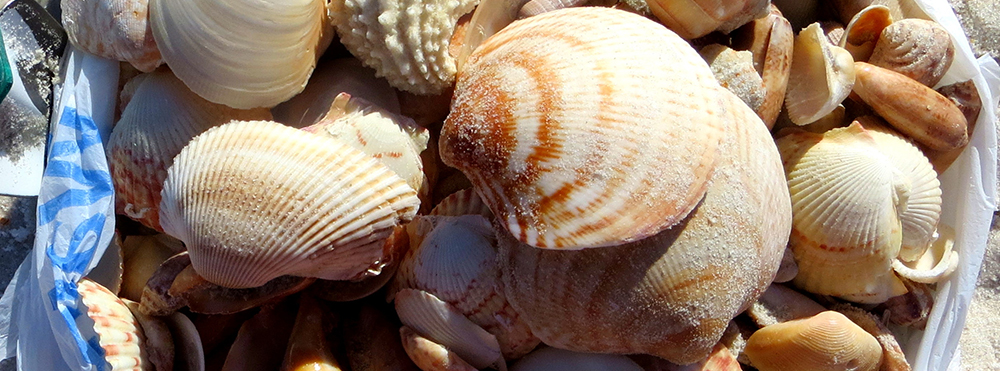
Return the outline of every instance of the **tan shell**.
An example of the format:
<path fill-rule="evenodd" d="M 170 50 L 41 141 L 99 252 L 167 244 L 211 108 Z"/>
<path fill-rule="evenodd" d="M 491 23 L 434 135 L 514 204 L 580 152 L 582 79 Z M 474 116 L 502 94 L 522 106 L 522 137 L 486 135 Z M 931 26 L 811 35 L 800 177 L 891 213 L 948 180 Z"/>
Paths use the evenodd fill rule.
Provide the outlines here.
<path fill-rule="evenodd" d="M 275 121 L 297 128 L 305 127 L 319 122 L 329 111 L 336 97 L 341 93 L 346 93 L 351 97 L 363 99 L 380 108 L 394 114 L 400 114 L 400 103 L 395 90 L 383 79 L 376 77 L 373 69 L 363 66 L 361 62 L 353 57 L 320 61 L 310 78 L 308 83 L 303 91 L 290 99 L 270 109 Z"/>
<path fill-rule="evenodd" d="M 524 322 L 508 303 L 499 285 L 496 261 L 496 239 L 493 228 L 487 220 L 478 215 L 450 216 L 419 216 L 408 225 L 411 246 L 402 260 L 393 285 L 393 291 L 408 288 L 423 290 L 451 305 L 475 324 L 496 336 L 505 359 L 517 359 L 531 351 L 539 342 Z"/>
<path fill-rule="evenodd" d="M 142 293 L 147 282 L 163 262 L 184 249 L 182 242 L 165 234 L 149 236 L 127 236 L 124 240 L 122 246 L 124 261 L 122 282 L 121 297 L 141 302 Z"/>
<path fill-rule="evenodd" d="M 936 90 L 941 94 L 956 104 L 965 117 L 968 125 L 967 130 L 967 135 L 971 138 L 982 107 L 982 101 L 972 80 L 967 80 L 962 82 L 942 87 Z M 943 151 L 925 150 L 925 153 L 930 160 L 938 174 L 942 174 L 964 151 L 967 145 L 958 147 L 954 149 Z"/>
<path fill-rule="evenodd" d="M 145 348 L 145 339 L 141 326 L 123 302 L 112 293 L 102 286 L 87 279 L 83 279 L 77 283 L 81 299 L 86 308 L 88 317 L 94 321 L 94 329 L 98 335 L 100 345 L 105 352 L 104 357 L 114 371 L 123 370 L 140 370 L 151 368 Z"/>
<path fill-rule="evenodd" d="M 622 355 L 601 354 L 593 353 L 582 353 L 551 347 L 543 347 L 534 351 L 512 365 L 509 371 L 632 371 L 640 371 L 644 369 L 627 357 Z"/>
<path fill-rule="evenodd" d="M 868 311 L 862 309 L 845 303 L 832 305 L 830 309 L 838 312 L 846 317 L 855 324 L 875 338 L 881 347 L 881 363 L 880 370 L 907 371 L 912 370 L 895 336 L 883 323 L 882 319 Z"/>
<path fill-rule="evenodd" d="M 143 75 L 134 80 L 136 87 L 119 121 L 112 131 L 106 150 L 109 160 L 109 167 L 116 192 L 115 196 L 116 212 L 126 215 L 153 229 L 161 231 L 158 212 L 162 185 L 173 159 L 192 138 L 210 128 L 234 120 L 270 120 L 270 113 L 265 109 L 239 110 L 207 101 L 192 92 L 170 72 L 157 72 Z"/>
<path fill-rule="evenodd" d="M 469 189 L 460 190 L 446 197 L 435 206 L 428 215 L 454 216 L 467 215 L 481 215 L 489 220 L 493 218 L 492 213 L 489 208 L 476 193 L 474 189 L 468 188 Z"/>
<path fill-rule="evenodd" d="M 147 20 L 148 8 L 148 0 L 67 0 L 60 3 L 64 28 L 71 43 L 85 51 L 104 58 L 128 62 L 133 66 L 143 72 L 151 72 L 163 62 Z"/>
<path fill-rule="evenodd" d="M 933 284 L 946 280 L 952 272 L 956 271 L 959 261 L 958 251 L 954 251 L 955 233 L 952 228 L 942 224 L 937 227 L 936 240 L 911 262 L 905 262 L 898 260 L 893 262 L 893 268 L 899 276 L 918 283 Z"/>
<path fill-rule="evenodd" d="M 921 19 L 904 19 L 892 24 L 883 30 L 880 37 L 868 62 L 874 65 L 895 71 L 914 79 L 927 86 L 934 87 L 941 79 L 950 67 L 954 57 L 955 50 L 948 32 L 942 26 L 935 22 Z"/>
<path fill-rule="evenodd" d="M 714 1 L 702 0 L 682 0 L 678 1 L 664 0 L 646 0 L 646 5 L 651 13 L 669 28 L 685 39 L 692 39 L 703 36 L 715 30 L 727 33 L 767 12 L 769 1 L 763 0 Z"/>
<path fill-rule="evenodd" d="M 440 345 L 418 334 L 407 326 L 400 327 L 400 335 L 404 349 L 411 360 L 423 371 L 474 371 L 478 369 L 470 365 L 455 353 Z"/>
<path fill-rule="evenodd" d="M 281 370 L 286 371 L 341 371 L 342 369 L 333 354 L 334 350 L 327 338 L 326 329 L 328 325 L 324 323 L 325 312 L 316 299 L 308 295 L 301 295 L 299 299 L 299 305 L 293 329 L 289 338 Z"/>
<path fill-rule="evenodd" d="M 759 116 L 769 128 L 773 127 L 783 105 L 791 69 L 794 41 L 794 32 L 789 22 L 773 4 L 768 15 L 750 22 L 733 33 L 733 47 L 742 50 L 750 50 L 753 54 L 754 67 L 761 76 L 764 90 L 764 96 L 761 106 L 755 110 Z"/>
<path fill-rule="evenodd" d="M 839 41 L 837 45 L 851 53 L 855 61 L 868 61 L 884 29 L 891 25 L 893 21 L 889 8 L 882 5 L 872 5 L 862 10 L 853 17 L 844 32 L 844 36 Z"/>
<path fill-rule="evenodd" d="M 493 367 L 505 371 L 505 364 L 496 338 L 469 320 L 450 305 L 422 290 L 404 289 L 395 294 L 395 308 L 401 322 L 423 337 L 453 352 L 461 358 L 478 369 Z"/>
<path fill-rule="evenodd" d="M 533 333 L 549 345 L 576 351 L 609 353 L 650 354 L 681 364 L 697 362 L 707 357 L 733 317 L 752 303 L 770 283 L 778 267 L 791 225 L 791 213 L 786 186 L 781 180 L 781 168 L 770 134 L 754 113 L 728 92 L 724 92 L 726 98 L 735 103 L 726 110 L 726 136 L 720 144 L 720 153 L 725 154 L 700 205 L 680 224 L 644 240 L 620 246 L 574 251 L 545 250 L 518 243 L 510 234 L 498 229 L 499 261 L 507 299 L 529 325 Z"/>
<path fill-rule="evenodd" d="M 716 162 L 717 147 L 724 130 L 718 113 L 726 108 L 719 99 L 721 89 L 704 62 L 687 43 L 648 19 L 620 10 L 584 7 L 558 10 L 518 21 L 491 37 L 471 54 L 457 82 L 452 110 L 441 131 L 440 150 L 443 162 L 464 172 L 500 221 L 520 240 L 534 246 L 551 249 L 576 249 L 620 244 L 648 237 L 682 220 L 702 198 Z M 613 30 L 615 38 L 603 36 Z"/>
<path fill-rule="evenodd" d="M 711 44 L 701 49 L 700 54 L 705 59 L 721 86 L 728 89 L 736 95 L 754 111 L 758 111 L 763 103 L 765 95 L 762 78 L 754 68 L 752 52 L 746 51 L 737 51 L 721 44 Z"/>
<path fill-rule="evenodd" d="M 273 106 L 292 97 L 303 90 L 321 52 L 324 32 L 329 32 L 326 25 L 325 0 L 224 0 L 207 2 L 195 0 L 149 0 L 149 17 L 153 35 L 164 59 L 174 73 L 194 92 L 210 101 L 242 109 Z"/>
<path fill-rule="evenodd" d="M 448 1 L 378 0 L 373 2 L 354 0 L 334 0 L 331 5 L 331 14 L 342 43 L 367 66 L 377 70 L 377 76 L 386 78 L 391 85 L 398 89 L 423 95 L 440 93 L 453 84 L 457 70 L 455 58 L 448 51 L 458 19 L 471 11 L 478 4 L 477 0 Z"/>
<path fill-rule="evenodd" d="M 384 259 L 383 245 L 395 226 L 413 219 L 419 204 L 415 191 L 378 161 L 334 139 L 318 136 L 271 122 L 235 122 L 212 129 L 197 137 L 177 156 L 164 184 L 160 215 L 164 231 L 184 241 L 190 253 L 192 265 L 205 279 L 221 286 L 243 288 L 259 286 L 278 276 L 291 275 L 329 279 L 355 279 L 378 274 Z"/>
<path fill-rule="evenodd" d="M 892 271 L 891 263 L 899 253 L 902 229 L 897 211 L 904 209 L 911 190 L 909 181 L 879 149 L 871 134 L 856 122 L 847 128 L 835 129 L 821 135 L 798 130 L 775 140 L 783 159 L 793 207 L 793 226 L 789 244 L 795 253 L 799 271 L 793 282 L 796 286 L 813 293 L 835 296 L 863 303 L 878 303 L 906 291 Z"/>
<path fill-rule="evenodd" d="M 791 321 L 762 328 L 750 337 L 745 351 L 754 366 L 761 371 L 782 370 L 843 370 L 876 371 L 881 363 L 882 349 L 876 339 L 840 313 L 832 311 L 826 311 L 815 316 L 805 319 Z"/>
<path fill-rule="evenodd" d="M 785 102 L 789 117 L 796 125 L 805 125 L 813 122 L 832 112 L 850 93 L 855 81 L 855 74 L 852 55 L 847 51 L 828 42 L 819 24 L 814 23 L 796 35 L 790 75 Z"/>

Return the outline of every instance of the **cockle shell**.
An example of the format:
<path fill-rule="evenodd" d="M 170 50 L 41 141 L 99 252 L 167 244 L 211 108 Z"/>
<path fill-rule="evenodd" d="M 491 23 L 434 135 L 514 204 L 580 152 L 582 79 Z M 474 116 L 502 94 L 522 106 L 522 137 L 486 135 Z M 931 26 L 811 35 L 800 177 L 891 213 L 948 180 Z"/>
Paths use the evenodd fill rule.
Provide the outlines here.
<path fill-rule="evenodd" d="M 748 341 L 746 352 L 755 368 L 762 371 L 781 370 L 841 370 L 876 371 L 881 363 L 882 349 L 876 339 L 840 313 L 832 311 L 827 311 L 806 319 L 796 320 L 764 327 L 753 334 Z"/>
<path fill-rule="evenodd" d="M 871 134 L 857 122 L 847 128 L 835 129 L 821 135 L 797 130 L 776 140 L 784 165 L 793 208 L 793 225 L 790 241 L 800 271 L 793 281 L 796 286 L 813 293 L 835 296 L 863 303 L 879 303 L 906 290 L 892 271 L 891 263 L 899 253 L 902 229 L 897 211 L 904 209 L 911 190 L 910 182 L 878 147 Z"/>
<path fill-rule="evenodd" d="M 376 77 L 373 69 L 363 66 L 360 60 L 353 58 L 340 58 L 320 61 L 310 78 L 308 83 L 303 91 L 290 99 L 270 109 L 275 121 L 297 128 L 301 128 L 317 123 L 328 113 L 336 98 L 341 93 L 347 93 L 350 97 L 361 98 L 379 108 L 394 114 L 400 114 L 400 103 L 395 90 L 383 79 Z"/>
<path fill-rule="evenodd" d="M 730 93 L 720 88 L 704 62 L 686 42 L 654 22 L 626 11 L 595 7 L 563 9 L 518 21 L 494 35 L 472 53 L 458 78 L 452 109 L 441 131 L 440 150 L 443 162 L 464 172 L 501 223 L 520 240 L 534 246 L 551 249 L 573 249 L 616 245 L 648 237 L 681 221 L 703 197 L 716 162 L 719 138 L 723 136 L 719 92 Z M 606 36 L 613 29 L 614 38 Z"/>
<path fill-rule="evenodd" d="M 387 0 L 334 0 L 331 4 L 331 14 L 342 43 L 367 66 L 377 70 L 377 76 L 386 78 L 390 84 L 398 89 L 423 95 L 440 93 L 452 85 L 457 70 L 455 59 L 448 51 L 459 18 L 472 11 L 478 0 L 445 1 Z"/>
<path fill-rule="evenodd" d="M 469 320 L 450 305 L 422 290 L 404 289 L 395 294 L 395 307 L 400 320 L 403 324 L 422 336 L 452 351 L 464 360 L 478 369 L 493 367 L 501 371 L 507 370 L 496 338 Z"/>
<path fill-rule="evenodd" d="M 126 215 L 153 229 L 161 231 L 158 212 L 163 181 L 174 158 L 192 138 L 210 128 L 234 120 L 270 120 L 271 114 L 266 109 L 239 110 L 207 101 L 192 92 L 170 72 L 156 72 L 139 76 L 142 80 L 137 80 L 135 89 L 117 124 L 112 131 L 106 150 L 109 160 L 109 167 L 116 193 L 116 212 Z"/>
<path fill-rule="evenodd" d="M 492 219 L 493 215 L 489 208 L 472 188 L 460 190 L 446 197 L 435 206 L 428 215 L 454 216 L 467 215 L 481 215 L 488 219 Z"/>
<path fill-rule="evenodd" d="M 164 59 L 174 73 L 194 92 L 210 101 L 242 109 L 273 106 L 292 97 L 303 90 L 320 54 L 324 33 L 330 32 L 326 23 L 326 2 L 322 0 L 233 0 L 215 1 L 181 0 L 149 0 L 149 18 L 154 37 Z"/>
<path fill-rule="evenodd" d="M 512 365 L 510 371 L 633 371 L 640 371 L 644 369 L 627 357 L 622 355 L 618 355 L 591 353 L 583 353 L 550 347 L 543 347 L 534 351 Z"/>
<path fill-rule="evenodd" d="M 98 336 L 98 340 L 105 353 L 103 359 L 109 363 L 112 370 L 139 370 L 151 368 L 145 349 L 145 339 L 141 326 L 123 302 L 112 293 L 102 286 L 87 279 L 78 282 L 78 289 L 83 303 L 86 307 L 88 317 L 94 321 L 94 329 Z"/>
<path fill-rule="evenodd" d="M 649 11 L 665 25 L 685 39 L 692 39 L 703 36 L 715 30 L 727 33 L 760 16 L 766 14 L 770 1 L 764 0 L 713 1 L 701 0 L 646 0 L 644 8 L 648 7 Z"/>
<path fill-rule="evenodd" d="M 148 0 L 69 0 L 60 2 L 63 25 L 71 43 L 90 53 L 109 59 L 129 62 L 133 66 L 143 72 L 151 72 L 163 62 L 148 23 Z"/>
<path fill-rule="evenodd" d="M 843 36 L 839 41 L 837 45 L 851 53 L 855 61 L 867 61 L 875 48 L 884 29 L 891 25 L 893 21 L 890 12 L 889 8 L 881 5 L 873 5 L 864 9 L 855 15 L 847 26 Z"/>
<path fill-rule="evenodd" d="M 470 365 L 459 356 L 445 347 L 422 336 L 406 326 L 400 327 L 400 336 L 405 350 L 410 359 L 423 371 L 474 371 L 478 369 Z"/>
<path fill-rule="evenodd" d="M 408 288 L 423 290 L 448 303 L 474 323 L 496 336 L 505 359 L 511 360 L 519 358 L 532 350 L 539 342 L 524 322 L 508 303 L 498 282 L 499 278 L 496 262 L 496 239 L 493 228 L 487 220 L 478 215 L 452 216 L 420 216 L 409 224 L 411 246 L 402 260 L 393 285 L 393 291 Z"/>
<path fill-rule="evenodd" d="M 654 236 L 625 245 L 575 251 L 538 249 L 519 242 L 502 228 L 497 228 L 500 267 L 507 299 L 539 338 L 548 345 L 583 352 L 650 354 L 681 364 L 697 362 L 707 357 L 726 329 L 730 320 L 752 303 L 770 283 L 778 267 L 791 225 L 791 208 L 777 153 L 767 129 L 753 112 L 729 92 L 720 90 L 729 103 L 720 114 L 726 126 L 719 150 L 722 156 L 705 196 L 696 209 L 680 223 Z"/>
<path fill-rule="evenodd" d="M 904 19 L 890 25 L 882 31 L 868 62 L 874 65 L 898 72 L 933 88 L 941 79 L 950 67 L 954 57 L 955 50 L 948 32 L 940 25 L 933 21 L 918 19 Z"/>
<path fill-rule="evenodd" d="M 395 226 L 413 219 L 419 204 L 415 191 L 390 170 L 373 158 L 334 139 L 318 136 L 271 122 L 235 122 L 211 129 L 191 141 L 176 158 L 165 181 L 160 208 L 161 224 L 165 232 L 185 242 L 191 257 L 192 266 L 208 281 L 227 287 L 244 288 L 259 286 L 278 276 L 293 275 L 326 279 L 355 279 L 377 274 L 384 258 L 383 245 Z"/>
<path fill-rule="evenodd" d="M 819 24 L 814 22 L 796 36 L 789 81 L 785 102 L 789 117 L 796 125 L 805 125 L 813 122 L 832 112 L 850 93 L 855 82 L 855 74 L 852 56 L 849 52 L 828 42 Z"/>
<path fill-rule="evenodd" d="M 764 100 L 765 92 L 762 79 L 754 67 L 753 54 L 748 51 L 737 51 L 721 44 L 711 44 L 701 49 L 700 54 L 705 59 L 721 86 L 728 89 L 736 95 L 754 111 L 758 111 Z"/>

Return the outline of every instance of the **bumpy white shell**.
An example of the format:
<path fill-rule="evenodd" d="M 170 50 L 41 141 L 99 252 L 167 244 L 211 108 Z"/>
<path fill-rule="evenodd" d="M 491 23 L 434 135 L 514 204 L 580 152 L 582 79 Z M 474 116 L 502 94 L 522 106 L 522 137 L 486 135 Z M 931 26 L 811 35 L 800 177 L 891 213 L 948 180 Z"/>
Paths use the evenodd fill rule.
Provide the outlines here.
<path fill-rule="evenodd" d="M 317 60 L 325 26 L 326 3 L 322 0 L 227 0 L 211 1 L 189 0 L 150 0 L 149 17 L 154 37 L 164 59 L 174 73 L 196 93 L 210 101 L 238 108 L 270 107 L 288 99 L 303 90 Z"/>
<path fill-rule="evenodd" d="M 116 212 L 126 215 L 153 229 L 161 230 L 158 213 L 162 185 L 173 159 L 192 138 L 210 128 L 235 120 L 268 120 L 272 115 L 265 109 L 241 110 L 210 102 L 193 93 L 170 72 L 157 72 L 141 75 L 135 82 L 136 87 L 119 121 L 112 131 L 106 151 L 109 158 L 109 167 L 116 192 Z"/>
<path fill-rule="evenodd" d="M 343 58 L 320 61 L 302 92 L 271 109 L 275 121 L 297 128 L 305 127 L 316 123 L 326 115 L 337 96 L 341 93 L 346 93 L 353 98 L 361 98 L 391 113 L 400 114 L 400 103 L 395 90 L 383 79 L 377 78 L 373 69 L 363 66 L 360 61 L 354 58 Z"/>
<path fill-rule="evenodd" d="M 855 70 L 853 57 L 847 50 L 830 44 L 818 23 L 813 23 L 798 34 L 795 38 L 791 69 L 785 101 L 789 117 L 796 125 L 805 125 L 813 122 L 832 112 L 850 94 L 855 81 Z"/>
<path fill-rule="evenodd" d="M 470 55 L 458 78 L 452 109 L 441 131 L 440 150 L 443 162 L 464 172 L 502 224 L 523 242 L 543 249 L 574 249 L 617 245 L 651 236 L 683 219 L 701 201 L 716 163 L 718 142 L 723 135 L 721 89 L 702 58 L 683 40 L 657 23 L 634 14 L 604 7 L 561 9 L 513 23 L 488 39 Z"/>
<path fill-rule="evenodd" d="M 479 0 L 333 0 L 331 7 L 333 22 L 344 45 L 367 66 L 375 69 L 378 76 L 385 77 L 395 88 L 418 94 L 436 94 L 451 86 L 457 71 L 455 58 L 449 53 L 449 46 L 459 18 L 473 10 Z"/>
<path fill-rule="evenodd" d="M 414 190 L 377 160 L 332 138 L 326 138 L 271 122 L 235 122 L 212 129 L 194 139 L 176 158 L 165 181 L 160 208 L 161 224 L 165 232 L 183 240 L 189 251 L 193 268 L 205 279 L 221 286 L 240 288 L 259 286 L 278 276 L 291 275 L 337 280 L 354 279 L 378 273 L 384 258 L 383 243 L 392 233 L 394 227 L 413 218 L 419 203 Z"/>
<path fill-rule="evenodd" d="M 148 0 L 68 0 L 60 2 L 64 27 L 71 43 L 90 53 L 106 58 L 128 62 L 133 66 L 143 72 L 150 72 L 163 63 L 159 50 L 155 42 L 147 20 L 148 8 Z"/>
<path fill-rule="evenodd" d="M 86 278 L 77 283 L 81 298 L 87 309 L 87 314 L 94 322 L 94 328 L 98 335 L 100 346 L 105 350 L 104 359 L 111 365 L 111 369 L 115 371 L 126 370 L 141 370 L 151 368 L 145 349 L 144 343 L 145 339 L 141 326 L 126 305 L 112 293 L 102 286 Z"/>

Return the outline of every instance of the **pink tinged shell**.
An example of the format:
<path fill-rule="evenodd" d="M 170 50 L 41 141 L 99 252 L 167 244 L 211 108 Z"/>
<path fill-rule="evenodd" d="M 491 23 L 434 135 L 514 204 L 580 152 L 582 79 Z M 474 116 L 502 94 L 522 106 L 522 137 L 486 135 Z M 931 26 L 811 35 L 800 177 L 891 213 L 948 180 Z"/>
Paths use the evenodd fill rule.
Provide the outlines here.
<path fill-rule="evenodd" d="M 209 102 L 193 93 L 170 72 L 157 72 L 138 76 L 134 81 L 136 85 L 122 116 L 113 130 L 106 150 L 109 160 L 109 166 L 116 192 L 116 212 L 126 215 L 151 228 L 162 231 L 159 220 L 158 210 L 162 185 L 173 159 L 192 138 L 210 128 L 235 120 L 270 120 L 271 114 L 265 109 L 239 110 Z"/>
<path fill-rule="evenodd" d="M 164 184 L 160 215 L 164 231 L 184 241 L 190 252 L 192 267 L 207 280 L 225 287 L 242 288 L 259 286 L 278 276 L 289 275 L 327 279 L 358 279 L 379 273 L 386 253 L 382 248 L 394 227 L 413 218 L 420 203 L 414 190 L 377 160 L 331 138 L 321 137 L 275 123 L 259 122 L 234 122 L 208 131 L 195 139 L 177 156 Z"/>
<path fill-rule="evenodd" d="M 61 2 L 63 24 L 71 43 L 90 53 L 106 58 L 128 62 L 143 72 L 150 72 L 163 63 L 161 56 L 148 23 L 148 0 L 69 0 Z"/>
<path fill-rule="evenodd" d="M 543 249 L 570 249 L 616 245 L 649 237 L 682 220 L 703 197 L 716 162 L 719 140 L 724 135 L 718 84 L 702 59 L 686 42 L 656 23 L 635 14 L 607 8 L 575 8 L 558 10 L 516 22 L 491 37 L 471 54 L 458 78 L 453 106 L 441 132 L 440 149 L 442 161 L 463 171 L 493 212 L 520 241 Z"/>
<path fill-rule="evenodd" d="M 104 360 L 110 364 L 112 370 L 141 370 L 151 367 L 144 346 L 145 338 L 140 324 L 127 307 L 119 298 L 102 286 L 85 278 L 77 283 L 82 303 L 86 306 L 87 316 L 93 323 L 94 329 L 98 335 L 98 340 L 105 353 Z"/>

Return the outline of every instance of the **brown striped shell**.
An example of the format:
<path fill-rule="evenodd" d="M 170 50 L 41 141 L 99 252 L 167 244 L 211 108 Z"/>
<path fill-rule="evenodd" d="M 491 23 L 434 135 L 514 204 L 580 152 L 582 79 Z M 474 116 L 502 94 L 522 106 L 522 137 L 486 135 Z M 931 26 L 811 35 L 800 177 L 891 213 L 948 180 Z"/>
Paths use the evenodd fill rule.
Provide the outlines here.
<path fill-rule="evenodd" d="M 343 143 L 271 122 L 232 122 L 212 129 L 191 141 L 175 159 L 165 182 L 160 207 L 161 224 L 165 232 L 183 241 L 189 250 L 193 268 L 207 280 L 221 286 L 236 288 L 257 287 L 283 274 L 328 279 L 357 279 L 376 274 L 385 263 L 384 243 L 396 226 L 412 219 L 419 204 L 415 191 L 377 160 Z"/>
<path fill-rule="evenodd" d="M 883 30 L 876 44 L 868 62 L 874 65 L 895 71 L 914 79 L 927 86 L 933 87 L 940 81 L 951 65 L 954 58 L 955 50 L 948 32 L 942 26 L 935 22 L 921 19 L 904 19 L 890 25 Z"/>
<path fill-rule="evenodd" d="M 460 170 L 469 178 L 492 211 L 518 239 L 533 246 L 552 249 L 572 249 L 618 245 L 651 236 L 681 221 L 703 197 L 716 163 L 719 139 L 723 136 L 721 89 L 702 59 L 687 43 L 655 22 L 625 11 L 597 7 L 562 9 L 515 22 L 487 40 L 471 54 L 458 78 L 452 109 L 441 131 L 440 150 L 443 162 Z"/>
<path fill-rule="evenodd" d="M 87 314 L 94 322 L 94 329 L 98 335 L 99 344 L 105 350 L 104 359 L 110 364 L 113 371 L 151 369 L 152 367 L 145 349 L 145 337 L 140 324 L 128 308 L 119 298 L 102 286 L 88 279 L 84 279 L 77 283 L 81 299 L 87 310 Z"/>
<path fill-rule="evenodd" d="M 140 71 L 151 72 L 163 62 L 147 20 L 148 8 L 148 0 L 69 0 L 60 2 L 63 25 L 71 43 L 87 52 L 106 58 L 128 62 Z"/>
<path fill-rule="evenodd" d="M 157 72 L 143 75 L 135 81 L 136 87 L 118 123 L 113 130 L 106 149 L 109 160 L 109 167 L 116 192 L 116 212 L 130 217 L 151 228 L 162 231 L 159 221 L 158 210 L 162 185 L 173 159 L 192 138 L 210 128 L 235 120 L 268 120 L 271 116 L 267 109 L 238 110 L 220 104 L 212 103 L 195 94 L 170 72 Z"/>

